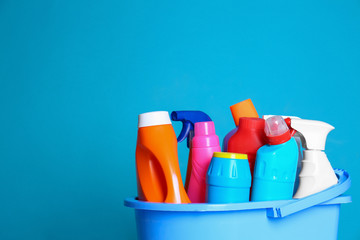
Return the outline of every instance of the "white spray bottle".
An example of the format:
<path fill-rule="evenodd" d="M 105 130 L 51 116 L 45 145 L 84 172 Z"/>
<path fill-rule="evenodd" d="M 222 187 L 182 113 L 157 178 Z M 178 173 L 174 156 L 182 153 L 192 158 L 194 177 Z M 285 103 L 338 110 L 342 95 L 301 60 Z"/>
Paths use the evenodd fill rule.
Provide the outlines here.
<path fill-rule="evenodd" d="M 294 198 L 302 198 L 321 191 L 338 183 L 338 180 L 332 167 L 324 151 L 327 136 L 330 131 L 334 129 L 334 127 L 324 122 L 312 120 L 296 119 L 291 119 L 291 127 L 302 135 L 302 143 L 305 150 L 303 152 L 302 168 L 299 177 L 300 181 L 299 186 Z"/>

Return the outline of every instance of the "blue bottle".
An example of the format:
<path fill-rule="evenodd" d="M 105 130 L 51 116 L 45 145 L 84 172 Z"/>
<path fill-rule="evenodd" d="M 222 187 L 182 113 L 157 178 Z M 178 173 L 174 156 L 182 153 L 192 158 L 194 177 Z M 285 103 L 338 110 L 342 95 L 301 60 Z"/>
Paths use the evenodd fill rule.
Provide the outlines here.
<path fill-rule="evenodd" d="M 225 152 L 214 152 L 213 157 L 209 166 L 207 174 L 206 199 L 206 203 L 219 203 L 217 204 L 247 202 L 249 201 L 249 197 L 251 182 L 251 176 L 249 164 L 246 154 L 231 153 Z"/>
<path fill-rule="evenodd" d="M 290 131 L 287 124 L 281 116 L 274 116 L 266 120 L 265 127 L 265 132 L 269 143 L 260 148 L 257 152 L 255 166 L 253 183 L 251 197 L 251 201 L 287 200 L 292 199 L 298 163 L 298 146 L 293 136 L 295 132 L 294 129 Z"/>

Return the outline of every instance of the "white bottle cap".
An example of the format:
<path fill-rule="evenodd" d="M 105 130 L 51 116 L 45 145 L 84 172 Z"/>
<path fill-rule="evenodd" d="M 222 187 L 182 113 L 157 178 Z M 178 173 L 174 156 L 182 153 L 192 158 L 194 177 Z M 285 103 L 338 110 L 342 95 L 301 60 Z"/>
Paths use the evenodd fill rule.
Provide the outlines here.
<path fill-rule="evenodd" d="M 289 129 L 286 123 L 282 117 L 280 116 L 273 116 L 268 118 L 267 118 L 265 122 L 265 126 L 264 130 L 266 135 L 269 136 L 273 137 L 282 135 L 287 132 L 289 131 Z"/>
<path fill-rule="evenodd" d="M 172 124 L 170 119 L 169 114 L 167 111 L 153 111 L 155 112 L 151 112 L 140 114 L 138 117 L 138 128 L 144 127 L 151 126 L 161 125 Z"/>

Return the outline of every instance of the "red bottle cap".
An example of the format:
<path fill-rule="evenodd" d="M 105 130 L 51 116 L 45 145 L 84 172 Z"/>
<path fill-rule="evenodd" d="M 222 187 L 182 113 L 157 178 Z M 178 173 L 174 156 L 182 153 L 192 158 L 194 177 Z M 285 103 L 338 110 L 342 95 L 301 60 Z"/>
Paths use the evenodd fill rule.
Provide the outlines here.
<path fill-rule="evenodd" d="M 260 118 L 252 118 L 246 117 L 242 117 L 240 118 L 239 119 L 239 128 L 254 129 L 259 129 L 264 130 L 265 124 L 265 120 Z"/>
<path fill-rule="evenodd" d="M 291 138 L 290 131 L 288 131 L 282 134 L 283 135 L 273 136 L 267 136 L 268 144 L 271 145 L 278 145 L 286 142 L 290 140 Z"/>

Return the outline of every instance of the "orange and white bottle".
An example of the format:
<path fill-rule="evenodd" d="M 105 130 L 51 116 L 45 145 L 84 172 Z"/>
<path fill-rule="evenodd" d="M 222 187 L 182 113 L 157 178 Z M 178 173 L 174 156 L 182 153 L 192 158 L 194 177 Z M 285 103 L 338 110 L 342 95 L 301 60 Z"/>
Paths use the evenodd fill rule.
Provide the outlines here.
<path fill-rule="evenodd" d="M 164 111 L 157 111 L 145 113 L 139 115 L 138 134 L 136 152 L 136 162 L 138 193 L 138 199 L 143 201 L 173 203 L 191 203 L 183 186 L 178 160 L 177 145 L 177 140 L 168 112 Z"/>

